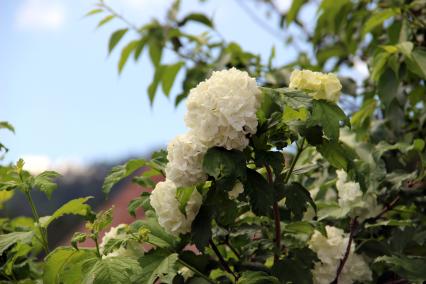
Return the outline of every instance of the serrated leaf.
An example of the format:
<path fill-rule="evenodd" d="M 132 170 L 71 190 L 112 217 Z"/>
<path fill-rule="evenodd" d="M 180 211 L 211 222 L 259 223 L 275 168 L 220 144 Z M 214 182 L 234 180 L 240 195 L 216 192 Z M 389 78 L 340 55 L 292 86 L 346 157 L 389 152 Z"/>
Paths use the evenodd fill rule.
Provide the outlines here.
<path fill-rule="evenodd" d="M 131 216 L 136 217 L 136 212 L 137 208 L 142 208 L 146 211 L 150 209 L 152 209 L 149 198 L 150 198 L 150 193 L 146 192 L 143 192 L 140 197 L 136 198 L 131 201 L 130 202 L 128 206 L 128 211 Z"/>
<path fill-rule="evenodd" d="M 125 284 L 134 283 L 134 278 L 142 273 L 142 270 L 137 261 L 132 258 L 116 256 L 117 257 L 111 257 L 100 259 L 95 263 L 91 269 L 85 276 L 82 283 L 87 284 L 101 284 L 110 283 Z"/>
<path fill-rule="evenodd" d="M 0 235 L 0 254 L 1 256 L 4 252 L 6 250 L 12 246 L 19 242 L 26 243 L 30 243 L 34 235 L 34 232 L 30 231 L 31 232 L 14 232 Z"/>
<path fill-rule="evenodd" d="M 111 52 L 114 48 L 119 42 L 127 32 L 129 30 L 126 28 L 124 29 L 120 29 L 111 34 L 109 41 L 108 48 L 109 53 L 111 53 Z"/>
<path fill-rule="evenodd" d="M 38 175 L 34 178 L 33 186 L 41 191 L 50 199 L 53 191 L 57 188 L 57 184 L 52 180 L 54 179 L 60 176 L 62 176 L 58 173 L 53 171 L 45 171 Z"/>
<path fill-rule="evenodd" d="M 45 259 L 45 263 L 43 275 L 43 284 L 66 284 L 81 283 L 83 277 L 82 272 L 82 264 L 84 260 L 97 258 L 93 250 L 76 250 L 72 248 L 68 247 L 58 247 L 48 255 Z"/>
<path fill-rule="evenodd" d="M 324 100 L 315 100 L 311 103 L 313 103 L 312 115 L 308 121 L 308 127 L 317 125 L 322 127 L 325 135 L 332 141 L 338 141 L 339 135 L 340 121 L 344 122 L 344 124 L 349 125 L 350 123 L 344 112 L 335 104 Z"/>
<path fill-rule="evenodd" d="M 289 255 L 284 259 L 279 261 L 273 265 L 272 270 L 272 274 L 280 279 L 280 283 L 289 283 L 312 284 L 312 274 L 311 270 L 314 266 L 314 262 L 317 258 L 314 252 L 307 248 L 303 248 L 301 249 L 295 249 L 291 250 Z"/>
<path fill-rule="evenodd" d="M 159 224 L 154 212 L 152 211 L 146 211 L 145 214 L 145 218 L 142 220 L 135 221 L 131 226 L 134 230 L 138 231 L 141 227 L 148 229 L 150 233 L 148 234 L 148 238 L 147 242 L 161 248 L 165 248 L 172 247 L 177 243 L 177 238 L 167 233 Z"/>
<path fill-rule="evenodd" d="M 177 267 L 176 263 L 178 259 L 178 254 L 169 252 L 165 250 L 158 249 L 152 250 L 147 253 L 139 259 L 140 266 L 143 268 L 143 276 L 140 281 L 145 284 L 155 283 L 158 278 L 159 283 L 163 283 L 172 284 L 173 279 L 177 272 Z"/>
<path fill-rule="evenodd" d="M 179 71 L 184 65 L 184 63 L 182 62 L 177 62 L 177 63 L 169 65 L 164 65 L 164 70 L 163 70 L 161 83 L 162 89 L 165 95 L 168 97 L 172 86 Z"/>
<path fill-rule="evenodd" d="M 128 59 L 132 52 L 136 51 L 135 50 L 138 46 L 139 42 L 138 40 L 134 40 L 129 43 L 122 49 L 120 57 L 118 64 L 118 71 L 120 75 Z"/>
<path fill-rule="evenodd" d="M 292 182 L 291 184 L 284 186 L 284 190 L 283 194 L 286 199 L 285 202 L 287 208 L 294 214 L 294 218 L 299 221 L 303 218 L 303 214 L 307 209 L 308 202 L 313 208 L 316 213 L 317 208 L 315 203 L 312 198 L 308 190 L 304 188 L 301 184 L 296 182 Z"/>
<path fill-rule="evenodd" d="M 102 187 L 102 190 L 107 196 L 111 190 L 113 186 L 123 179 L 129 176 L 137 170 L 141 168 L 142 167 L 146 166 L 147 162 L 145 160 L 141 159 L 134 159 L 136 160 L 131 160 L 127 162 L 124 164 L 114 167 L 106 177 Z"/>
<path fill-rule="evenodd" d="M 375 262 L 381 262 L 386 264 L 391 267 L 391 269 L 401 276 L 407 279 L 407 280 L 416 282 L 419 281 L 424 281 L 426 278 L 426 258 L 419 257 L 397 256 L 382 256 L 375 259 Z"/>
<path fill-rule="evenodd" d="M 91 226 L 93 231 L 95 232 L 99 232 L 111 225 L 113 217 L 113 209 L 114 207 L 111 208 L 107 210 L 103 211 L 102 211 L 97 214 L 95 219 Z"/>
<path fill-rule="evenodd" d="M 114 15 L 109 15 L 105 17 L 98 23 L 97 28 L 99 28 L 103 26 L 104 25 L 109 22 L 117 16 Z"/>
<path fill-rule="evenodd" d="M 72 200 L 68 202 L 63 205 L 58 209 L 50 216 L 46 216 L 41 218 L 40 220 L 41 226 L 47 228 L 51 222 L 65 215 L 76 215 L 85 216 L 90 212 L 91 208 L 86 202 L 93 197 L 89 196 L 89 197 L 80 198 Z"/>

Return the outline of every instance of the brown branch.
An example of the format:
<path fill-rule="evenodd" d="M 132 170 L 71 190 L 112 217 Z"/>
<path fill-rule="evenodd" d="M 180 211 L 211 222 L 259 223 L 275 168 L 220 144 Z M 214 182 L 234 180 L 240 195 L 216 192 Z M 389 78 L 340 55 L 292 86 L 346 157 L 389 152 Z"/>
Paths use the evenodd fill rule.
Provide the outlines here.
<path fill-rule="evenodd" d="M 377 215 L 376 216 L 366 220 L 363 223 L 367 222 L 372 223 L 376 221 L 382 217 L 382 216 L 395 207 L 397 203 L 400 199 L 400 196 L 399 195 L 395 197 L 390 203 L 386 204 L 384 209 Z"/>
<path fill-rule="evenodd" d="M 337 270 L 335 279 L 330 283 L 333 284 L 338 284 L 338 279 L 343 270 L 345 264 L 349 256 L 351 248 L 351 245 L 353 241 L 353 237 L 356 230 L 358 224 L 357 219 L 357 217 L 356 217 L 352 219 L 351 218 L 350 229 L 350 233 L 347 247 L 344 255 L 339 264 L 339 266 Z"/>
<path fill-rule="evenodd" d="M 276 253 L 281 251 L 281 232 L 280 213 L 278 205 L 278 202 L 275 200 L 273 204 L 273 211 L 275 227 L 275 241 L 277 249 L 277 252 L 274 253 L 274 263 L 277 263 L 279 259 L 279 253 Z M 268 184 L 269 183 L 272 187 L 273 185 L 273 177 L 271 169 L 269 165 L 265 165 L 267 173 Z"/>

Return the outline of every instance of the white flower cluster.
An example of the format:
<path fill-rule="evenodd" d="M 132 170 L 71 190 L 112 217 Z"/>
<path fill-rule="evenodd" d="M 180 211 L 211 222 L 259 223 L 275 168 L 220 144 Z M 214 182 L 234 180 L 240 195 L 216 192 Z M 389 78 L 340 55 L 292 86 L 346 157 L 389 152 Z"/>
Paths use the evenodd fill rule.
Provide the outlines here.
<path fill-rule="evenodd" d="M 138 242 L 134 241 L 128 241 L 126 247 L 121 247 L 106 255 L 102 256 L 102 258 L 106 258 L 120 256 L 138 258 L 145 252 L 141 246 Z M 125 229 L 126 231 L 127 224 L 121 224 L 115 227 L 111 227 L 109 231 L 105 233 L 105 234 L 100 245 L 100 251 L 102 255 L 108 242 L 112 239 L 117 239 L 122 240 L 126 238 L 126 234 Z"/>
<path fill-rule="evenodd" d="M 338 267 L 346 251 L 349 240 L 349 238 L 342 229 L 330 226 L 326 226 L 327 237 L 323 236 L 319 231 L 315 231 L 309 242 L 309 246 L 317 255 L 320 261 L 315 263 L 314 269 L 312 270 L 314 283 L 317 284 L 329 284 L 335 279 Z M 338 280 L 341 283 L 349 284 L 357 281 L 363 283 L 372 280 L 372 273 L 363 257 L 355 253 L 355 246 L 352 242 L 349 255 Z"/>
<path fill-rule="evenodd" d="M 150 197 L 150 202 L 157 213 L 159 224 L 169 232 L 174 235 L 183 234 L 190 231 L 192 222 L 195 218 L 198 212 L 202 202 L 202 197 L 195 188 L 190 198 L 186 205 L 186 216 L 179 210 L 179 203 L 176 197 L 177 187 L 170 179 L 157 184 Z"/>
<path fill-rule="evenodd" d="M 382 208 L 377 202 L 376 196 L 370 191 L 364 193 L 361 191 L 359 183 L 348 181 L 347 173 L 343 170 L 336 170 L 337 178 L 336 185 L 338 196 L 338 203 L 341 208 L 348 209 L 351 216 L 357 216 L 358 220 L 362 221 L 366 219 L 377 215 L 382 209 Z"/>
<path fill-rule="evenodd" d="M 215 146 L 220 146 L 229 150 L 234 149 L 243 150 L 248 144 L 248 138 L 245 136 L 256 133 L 258 123 L 256 113 L 260 105 L 260 91 L 257 87 L 255 79 L 250 77 L 247 72 L 243 72 L 233 68 L 229 70 L 214 72 L 210 78 L 191 90 L 186 103 L 188 111 L 185 117 L 186 124 L 201 142 L 209 148 Z"/>
<path fill-rule="evenodd" d="M 339 98 L 342 86 L 339 80 L 335 74 L 331 73 L 326 74 L 319 72 L 315 72 L 308 70 L 295 70 L 291 73 L 289 87 L 295 89 L 311 91 L 309 94 L 311 96 L 315 99 L 321 99 L 328 100 L 333 102 L 337 102 Z"/>
<path fill-rule="evenodd" d="M 255 114 L 260 106 L 260 93 L 255 80 L 246 73 L 233 68 L 228 70 L 213 72 L 212 76 L 190 91 L 187 102 L 188 111 L 185 117 L 186 125 L 191 129 L 188 133 L 179 136 L 172 140 L 167 147 L 168 153 L 167 157 L 168 161 L 166 168 L 166 181 L 158 183 L 151 195 L 150 201 L 157 214 L 160 225 L 174 235 L 190 232 L 191 224 L 197 214 L 202 202 L 202 197 L 195 189 L 186 206 L 186 216 L 179 211 L 179 203 L 175 196 L 180 187 L 188 187 L 196 185 L 205 181 L 207 177 L 202 168 L 203 157 L 208 148 L 216 146 L 232 149 L 243 150 L 248 144 L 248 136 L 256 132 L 258 122 Z M 233 190 L 229 192 L 229 199 L 236 199 L 243 190 L 242 183 L 237 183 Z"/>

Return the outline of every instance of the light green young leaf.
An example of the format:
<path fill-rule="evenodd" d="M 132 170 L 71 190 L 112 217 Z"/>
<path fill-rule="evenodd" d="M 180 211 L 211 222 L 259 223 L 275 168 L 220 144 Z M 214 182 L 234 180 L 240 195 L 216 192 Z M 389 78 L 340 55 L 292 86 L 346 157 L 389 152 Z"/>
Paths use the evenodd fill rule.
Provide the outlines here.
<path fill-rule="evenodd" d="M 170 254 L 167 250 L 155 249 L 157 250 L 152 250 L 139 259 L 139 263 L 143 269 L 143 276 L 141 279 L 141 283 L 146 284 L 155 283 L 155 280 L 157 279 L 162 283 L 172 284 L 173 279 L 177 272 L 177 267 L 176 263 L 178 259 L 178 254 L 174 253 Z"/>
<path fill-rule="evenodd" d="M 19 242 L 26 243 L 30 243 L 34 235 L 34 232 L 30 231 L 31 232 L 14 232 L 0 235 L 0 255 L 2 255 L 5 250 Z"/>
<path fill-rule="evenodd" d="M 286 24 L 288 25 L 294 21 L 297 17 L 298 13 L 299 13 L 300 9 L 306 1 L 307 0 L 293 0 L 289 10 L 286 16 Z"/>
<path fill-rule="evenodd" d="M 66 247 L 58 247 L 48 255 L 45 259 L 45 265 L 43 275 L 43 284 L 66 284 L 81 283 L 83 278 L 82 271 L 82 263 L 90 259 L 97 259 L 96 255 L 94 251 L 85 249 L 75 250 L 74 248 Z"/>
<path fill-rule="evenodd" d="M 124 29 L 120 29 L 116 31 L 110 36 L 108 48 L 109 53 L 111 53 L 111 52 L 114 48 L 119 42 L 127 32 L 129 30 L 126 28 Z"/>
<path fill-rule="evenodd" d="M 9 200 L 14 196 L 14 191 L 10 190 L 0 190 L 0 209 L 2 209 L 5 203 Z M 1 188 L 1 184 L 0 186 Z"/>
<path fill-rule="evenodd" d="M 15 129 L 14 128 L 9 122 L 5 121 L 0 121 L 0 129 L 6 129 L 14 133 L 15 133 Z"/>
<path fill-rule="evenodd" d="M 107 16 L 100 21 L 97 26 L 97 28 L 100 28 L 101 27 L 116 17 L 115 15 L 109 15 Z"/>
<path fill-rule="evenodd" d="M 45 171 L 38 175 L 34 178 L 33 186 L 38 189 L 42 192 L 50 199 L 53 191 L 57 188 L 57 184 L 52 180 L 60 176 L 60 174 L 56 172 L 52 171 Z"/>
<path fill-rule="evenodd" d="M 139 43 L 139 41 L 138 40 L 134 40 L 127 44 L 122 50 L 119 61 L 118 66 L 118 70 L 120 75 L 129 57 L 134 50 L 138 47 Z"/>
<path fill-rule="evenodd" d="M 161 66 L 157 66 L 155 70 L 153 79 L 151 83 L 148 87 L 148 95 L 150 102 L 151 107 L 154 101 L 155 97 L 158 87 L 161 82 L 165 68 L 164 65 L 159 65 Z"/>
<path fill-rule="evenodd" d="M 78 215 L 85 216 L 90 212 L 91 208 L 88 204 L 86 204 L 87 200 L 91 199 L 92 197 L 90 196 L 88 197 L 80 198 L 72 200 L 68 202 L 63 205 L 58 209 L 50 216 L 46 216 L 41 218 L 40 219 L 41 226 L 47 228 L 51 222 L 65 215 L 71 214 L 72 215 Z"/>
<path fill-rule="evenodd" d="M 117 166 L 113 168 L 105 179 L 105 180 L 102 187 L 102 190 L 107 196 L 111 190 L 113 186 L 123 179 L 129 176 L 142 167 L 146 166 L 146 161 L 142 159 L 133 159 L 135 160 L 131 160 L 126 163 L 122 165 Z"/>
<path fill-rule="evenodd" d="M 160 41 L 155 37 L 150 37 L 150 38 L 148 41 L 148 49 L 151 61 L 154 66 L 154 67 L 158 68 L 160 64 L 162 55 L 162 51 L 163 47 Z"/>
<path fill-rule="evenodd" d="M 103 9 L 94 9 L 90 11 L 85 14 L 85 18 L 86 17 L 97 14 L 103 12 Z"/>
<path fill-rule="evenodd" d="M 19 258 L 27 257 L 27 255 L 31 252 L 32 248 L 33 247 L 25 243 L 17 243 L 17 244 L 11 251 L 12 257 L 7 259 L 6 265 L 5 266 L 4 271 L 6 275 L 13 275 L 13 267 L 16 261 Z"/>

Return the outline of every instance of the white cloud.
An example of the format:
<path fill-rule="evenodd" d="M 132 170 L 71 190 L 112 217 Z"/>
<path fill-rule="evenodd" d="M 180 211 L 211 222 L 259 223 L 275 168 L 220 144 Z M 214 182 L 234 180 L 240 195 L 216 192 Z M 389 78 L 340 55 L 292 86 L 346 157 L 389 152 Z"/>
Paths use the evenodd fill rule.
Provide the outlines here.
<path fill-rule="evenodd" d="M 54 170 L 63 175 L 71 173 L 75 174 L 79 173 L 83 173 L 88 169 L 80 160 L 73 158 L 65 158 L 51 159 L 47 156 L 41 155 L 24 155 L 22 158 L 25 163 L 23 168 L 33 174 L 38 174 L 44 171 L 50 170 Z"/>
<path fill-rule="evenodd" d="M 18 8 L 15 18 L 16 25 L 18 29 L 24 30 L 37 31 L 53 31 L 58 30 L 64 25 L 65 19 L 65 8 L 62 1 L 54 0 L 25 0 Z"/>

